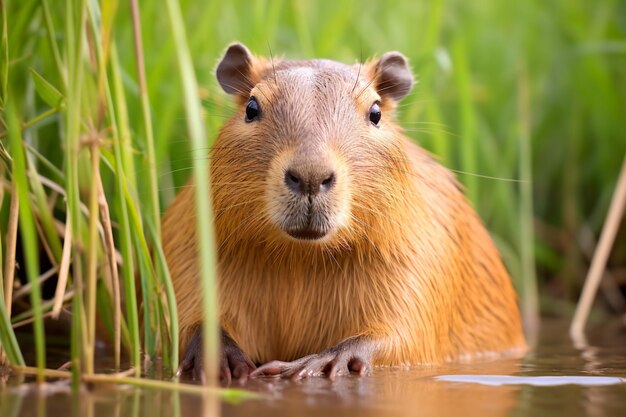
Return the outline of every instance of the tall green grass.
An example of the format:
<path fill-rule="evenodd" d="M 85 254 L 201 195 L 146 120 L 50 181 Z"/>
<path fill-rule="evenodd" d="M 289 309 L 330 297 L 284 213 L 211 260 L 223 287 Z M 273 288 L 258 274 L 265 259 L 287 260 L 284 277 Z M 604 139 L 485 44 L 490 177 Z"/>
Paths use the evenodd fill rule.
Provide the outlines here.
<path fill-rule="evenodd" d="M 407 55 L 420 82 L 398 108 L 398 117 L 408 134 L 456 173 L 494 237 L 515 282 L 527 323 L 536 321 L 541 293 L 545 310 L 552 310 L 553 299 L 575 300 L 587 265 L 587 235 L 599 232 L 626 147 L 621 127 L 626 100 L 625 2 L 570 0 L 516 2 L 444 0 L 425 2 L 289 1 L 225 2 L 178 1 L 157 2 L 0 0 L 2 13 L 0 37 L 0 153 L 1 157 L 0 218 L 3 281 L 0 308 L 0 342 L 7 362 L 23 365 L 22 351 L 35 350 L 38 366 L 44 366 L 45 352 L 44 316 L 58 317 L 64 307 L 72 312 L 72 368 L 75 380 L 98 371 L 94 355 L 97 323 L 101 320 L 110 331 L 115 369 L 127 358 L 137 376 L 142 368 L 142 352 L 151 360 L 162 354 L 166 368 L 177 366 L 177 319 L 172 287 L 160 244 L 159 216 L 192 172 L 198 181 L 200 210 L 206 213 L 210 195 L 205 176 L 208 148 L 222 123 L 235 107 L 215 82 L 213 70 L 227 43 L 239 39 L 258 54 L 302 58 L 324 57 L 349 62 L 397 49 Z M 212 240 L 208 222 L 200 226 L 203 245 L 208 336 L 215 334 Z M 31 284 L 31 303 L 12 307 L 12 289 L 18 285 L 14 265 L 18 223 L 24 262 L 16 272 Z M 55 298 L 48 300 L 39 296 L 40 265 L 60 271 Z M 33 319 L 36 347 L 19 346 L 10 324 Z M 624 241 L 616 248 L 613 264 L 624 264 Z M 215 339 L 204 346 L 215 355 Z"/>
<path fill-rule="evenodd" d="M 24 5 L 2 4 L 3 41 L 2 90 L 2 136 L 9 139 L 4 181 L 18 205 L 11 205 L 5 224 L 7 230 L 15 230 L 18 218 L 31 297 L 30 309 L 13 316 L 12 321 L 33 319 L 38 380 L 43 380 L 45 364 L 44 314 L 57 317 L 63 304 L 71 303 L 72 328 L 71 349 L 72 372 L 75 383 L 85 374 L 89 377 L 96 372 L 95 353 L 98 308 L 105 323 L 109 312 L 113 310 L 114 367 L 120 369 L 122 332 L 127 335 L 126 351 L 135 374 L 140 375 L 142 368 L 141 350 L 151 360 L 162 354 L 164 365 L 171 369 L 178 364 L 178 338 L 176 309 L 171 282 L 160 246 L 160 213 L 156 184 L 156 166 L 149 98 L 146 87 L 138 7 L 134 2 L 136 17 L 134 21 L 136 47 L 134 58 L 142 84 L 141 92 L 144 136 L 133 136 L 128 112 L 127 91 L 122 78 L 127 75 L 118 58 L 114 33 L 117 10 L 115 2 L 98 3 L 73 0 L 53 5 L 43 0 Z M 11 299 L 3 296 L 1 341 L 8 361 L 14 365 L 23 365 L 24 361 L 9 322 Z M 54 300 L 44 301 L 40 292 L 39 258 L 43 253 L 59 276 Z M 141 339 L 134 264 L 138 266 L 142 295 L 144 337 Z M 7 234 L 6 262 L 15 257 L 16 233 Z M 7 295 L 14 286 L 12 277 L 3 280 Z M 150 194 L 140 193 L 138 184 L 143 181 L 142 187 L 153 190 Z M 137 145 L 147 150 L 145 159 L 136 152 Z M 122 298 L 118 275 L 123 277 L 124 294 Z M 121 314 L 122 300 L 126 306 L 126 315 Z M 144 168 L 148 175 L 137 175 Z M 122 261 L 117 261 L 117 247 Z M 109 211 L 109 200 L 115 209 Z"/>

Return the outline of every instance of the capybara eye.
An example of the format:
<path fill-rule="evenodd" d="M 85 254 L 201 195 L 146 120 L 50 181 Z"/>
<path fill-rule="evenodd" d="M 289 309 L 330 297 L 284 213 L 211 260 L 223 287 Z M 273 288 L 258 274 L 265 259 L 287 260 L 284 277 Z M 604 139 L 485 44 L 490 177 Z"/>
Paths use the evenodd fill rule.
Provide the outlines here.
<path fill-rule="evenodd" d="M 379 124 L 381 117 L 381 112 L 380 107 L 378 102 L 375 102 L 371 107 L 369 113 L 369 119 L 372 124 L 376 126 Z"/>
<path fill-rule="evenodd" d="M 260 109 L 257 99 L 254 96 L 250 98 L 246 107 L 246 115 L 245 120 L 246 122 L 250 122 L 259 117 Z"/>

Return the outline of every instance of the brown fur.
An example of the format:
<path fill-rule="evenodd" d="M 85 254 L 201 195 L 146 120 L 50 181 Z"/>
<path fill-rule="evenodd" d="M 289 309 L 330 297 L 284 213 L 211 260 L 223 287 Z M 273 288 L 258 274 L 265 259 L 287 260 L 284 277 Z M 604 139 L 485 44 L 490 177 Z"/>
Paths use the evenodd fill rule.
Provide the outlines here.
<path fill-rule="evenodd" d="M 211 152 L 211 178 L 218 252 L 220 324 L 256 363 L 277 359 L 287 361 L 321 351 L 351 336 L 366 335 L 376 342 L 375 364 L 382 365 L 437 363 L 503 352 L 522 352 L 525 347 L 514 290 L 490 236 L 466 200 L 452 174 L 404 136 L 390 115 L 395 104 L 381 89 L 376 62 L 353 67 L 328 61 L 295 61 L 270 62 L 255 58 L 247 79 L 264 112 L 263 124 L 242 123 L 249 90 L 238 94 L 239 111 L 224 125 Z M 339 173 L 334 210 L 347 210 L 348 216 L 330 237 L 320 242 L 298 241 L 288 237 L 272 220 L 280 202 L 280 187 L 284 165 L 300 155 L 330 161 Z M 201 321 L 193 187 L 191 182 L 178 195 L 163 218 L 163 245 L 175 286 L 180 319 L 181 348 L 185 348 Z M 380 128 L 370 126 L 365 117 L 373 101 L 380 100 L 383 118 Z"/>

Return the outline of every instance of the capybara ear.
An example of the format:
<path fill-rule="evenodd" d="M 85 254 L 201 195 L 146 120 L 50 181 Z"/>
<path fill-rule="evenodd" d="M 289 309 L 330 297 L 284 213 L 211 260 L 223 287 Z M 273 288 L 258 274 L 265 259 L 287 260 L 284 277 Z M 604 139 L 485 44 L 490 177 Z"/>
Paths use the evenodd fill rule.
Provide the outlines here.
<path fill-rule="evenodd" d="M 243 44 L 239 43 L 233 43 L 228 48 L 224 56 L 217 67 L 216 74 L 217 79 L 224 91 L 229 94 L 247 96 L 257 82 L 253 79 L 255 75 L 253 69 L 255 62 L 255 58 Z"/>
<path fill-rule="evenodd" d="M 389 98 L 395 101 L 399 101 L 409 93 L 414 83 L 414 79 L 405 56 L 398 52 L 388 52 L 383 55 L 376 61 L 374 61 L 370 67 L 370 74 L 374 81 L 375 88 L 380 96 L 385 98 Z"/>

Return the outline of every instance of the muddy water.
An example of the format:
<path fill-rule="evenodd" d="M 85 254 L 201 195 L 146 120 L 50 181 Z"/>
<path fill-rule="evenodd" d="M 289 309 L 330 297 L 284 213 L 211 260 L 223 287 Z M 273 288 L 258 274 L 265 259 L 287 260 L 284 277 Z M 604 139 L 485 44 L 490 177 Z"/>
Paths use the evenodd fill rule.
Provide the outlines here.
<path fill-rule="evenodd" d="M 536 346 L 524 358 L 516 360 L 502 360 L 423 369 L 377 369 L 368 377 L 344 377 L 332 382 L 322 378 L 315 378 L 299 382 L 272 380 L 253 380 L 245 387 L 260 394 L 260 399 L 233 404 L 222 401 L 219 405 L 223 416 L 437 416 L 585 416 L 626 416 L 626 328 L 618 322 L 594 327 L 589 334 L 587 345 L 574 346 L 567 336 L 566 322 L 545 322 Z M 43 392 L 27 386 L 13 386 L 9 385 L 0 391 L 0 417 L 27 416 L 116 416 L 145 417 L 214 415 L 215 404 L 196 395 L 173 393 L 127 387 L 101 387 L 74 395 L 65 383 L 48 384 Z"/>

